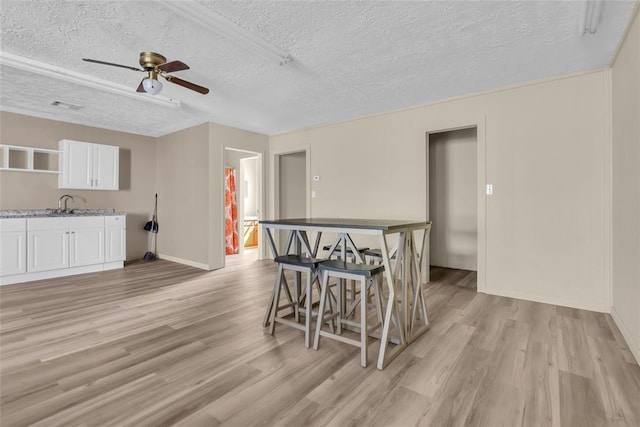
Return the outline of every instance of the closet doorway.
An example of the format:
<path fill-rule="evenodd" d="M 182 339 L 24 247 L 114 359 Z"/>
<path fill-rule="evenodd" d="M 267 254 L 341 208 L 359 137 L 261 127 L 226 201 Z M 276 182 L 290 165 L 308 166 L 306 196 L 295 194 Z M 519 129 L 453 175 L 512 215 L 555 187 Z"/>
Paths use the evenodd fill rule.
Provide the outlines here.
<path fill-rule="evenodd" d="M 455 269 L 478 271 L 478 144 L 477 127 L 428 134 L 427 153 L 427 184 L 427 214 L 433 223 L 430 236 L 430 265 Z"/>

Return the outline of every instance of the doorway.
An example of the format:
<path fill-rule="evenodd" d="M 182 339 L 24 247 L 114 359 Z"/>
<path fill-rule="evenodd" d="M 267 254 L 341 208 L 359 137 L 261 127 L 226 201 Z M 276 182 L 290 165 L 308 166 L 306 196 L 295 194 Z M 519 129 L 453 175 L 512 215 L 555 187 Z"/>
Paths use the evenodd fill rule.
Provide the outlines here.
<path fill-rule="evenodd" d="M 478 271 L 478 146 L 477 127 L 472 128 L 453 130 L 428 134 L 428 203 L 427 214 L 433 222 L 430 237 L 430 262 L 432 266 Z"/>
<path fill-rule="evenodd" d="M 307 150 L 293 152 L 276 154 L 274 160 L 276 183 L 276 199 L 274 204 L 275 218 L 280 219 L 303 218 L 308 217 L 308 207 L 307 202 L 309 185 L 308 172 L 308 163 Z M 286 230 L 280 230 L 276 237 L 279 251 L 283 249 L 288 234 Z"/>
<path fill-rule="evenodd" d="M 230 148 L 225 148 L 224 156 L 225 176 L 224 202 L 225 206 L 225 255 L 227 256 L 246 253 L 244 251 L 257 252 L 261 243 L 259 239 L 259 226 L 261 199 L 261 190 L 262 186 L 260 164 L 260 153 Z"/>

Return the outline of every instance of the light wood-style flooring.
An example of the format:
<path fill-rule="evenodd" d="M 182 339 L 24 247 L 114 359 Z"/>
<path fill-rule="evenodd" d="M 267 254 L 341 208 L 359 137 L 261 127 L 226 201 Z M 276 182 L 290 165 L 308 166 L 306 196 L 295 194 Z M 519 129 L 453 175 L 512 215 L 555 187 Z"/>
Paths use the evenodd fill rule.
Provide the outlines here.
<path fill-rule="evenodd" d="M 228 268 L 210 273 L 166 261 L 136 262 L 121 270 L 0 287 L 0 423 L 3 427 L 32 425 L 39 426 L 215 426 L 219 425 L 342 426 L 640 426 L 640 371 L 609 315 L 476 293 L 474 272 L 434 268 L 426 295 L 432 328 L 396 358 L 383 372 L 377 370 L 372 356 L 368 368 L 360 368 L 358 348 L 324 339 L 318 352 L 303 347 L 303 332 L 279 325 L 272 337 L 260 327 L 276 271 L 271 261 L 255 261 L 255 253 L 228 258 Z"/>

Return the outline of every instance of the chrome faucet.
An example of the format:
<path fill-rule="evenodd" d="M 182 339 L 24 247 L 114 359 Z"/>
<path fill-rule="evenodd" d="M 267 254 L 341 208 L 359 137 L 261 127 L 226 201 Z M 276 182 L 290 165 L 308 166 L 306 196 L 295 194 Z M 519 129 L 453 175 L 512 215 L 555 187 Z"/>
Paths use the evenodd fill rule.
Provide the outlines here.
<path fill-rule="evenodd" d="M 58 210 L 62 210 L 61 204 L 64 199 L 64 211 L 67 211 L 68 208 L 67 207 L 68 200 L 71 199 L 71 201 L 75 201 L 74 200 L 73 196 L 66 194 L 60 197 L 58 201 Z"/>

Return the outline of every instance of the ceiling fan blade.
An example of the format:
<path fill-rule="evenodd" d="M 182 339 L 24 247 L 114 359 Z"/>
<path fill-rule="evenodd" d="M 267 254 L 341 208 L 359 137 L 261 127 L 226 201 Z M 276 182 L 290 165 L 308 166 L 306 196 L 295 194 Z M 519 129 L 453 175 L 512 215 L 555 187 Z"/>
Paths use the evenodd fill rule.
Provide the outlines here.
<path fill-rule="evenodd" d="M 145 91 L 143 85 L 144 78 L 140 83 L 137 89 L 136 88 L 136 92 L 140 92 L 144 93 Z"/>
<path fill-rule="evenodd" d="M 82 57 L 83 61 L 95 63 L 105 65 L 114 66 L 124 68 L 135 71 L 141 71 L 143 72 L 146 71 L 135 67 L 131 67 L 129 66 L 102 61 L 91 59 L 83 58 Z"/>
<path fill-rule="evenodd" d="M 190 68 L 189 66 L 184 63 L 180 61 L 173 61 L 171 62 L 165 63 L 158 66 L 157 68 L 164 72 L 168 72 L 166 73 L 172 72 L 186 70 Z"/>
<path fill-rule="evenodd" d="M 181 79 L 174 76 L 168 75 L 162 75 L 168 81 L 203 94 L 209 93 L 209 89 Z"/>

